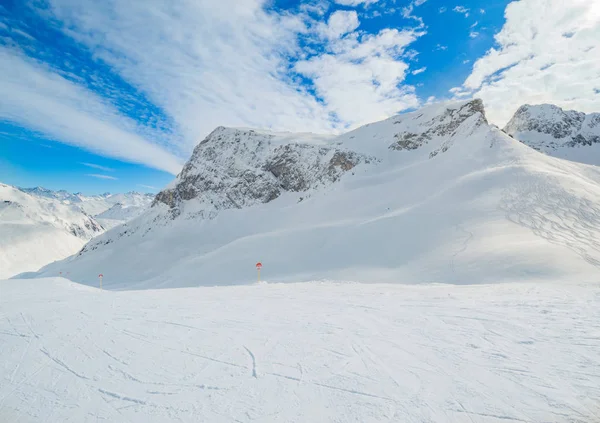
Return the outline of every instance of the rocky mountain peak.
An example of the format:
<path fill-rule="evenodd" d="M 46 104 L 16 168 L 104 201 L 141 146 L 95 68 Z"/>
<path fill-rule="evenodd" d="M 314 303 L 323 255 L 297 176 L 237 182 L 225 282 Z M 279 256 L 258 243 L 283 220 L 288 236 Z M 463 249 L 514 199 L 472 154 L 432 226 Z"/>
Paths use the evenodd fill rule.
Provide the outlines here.
<path fill-rule="evenodd" d="M 520 107 L 504 128 L 503 131 L 527 145 L 539 151 L 559 157 L 596 165 L 600 165 L 600 150 L 594 146 L 600 144 L 600 113 L 587 114 L 572 110 L 565 110 L 555 105 L 550 104 L 532 105 L 527 104 Z M 577 152 L 568 151 L 575 148 L 584 150 Z M 593 151 L 585 149 L 593 146 Z"/>
<path fill-rule="evenodd" d="M 338 181 L 344 173 L 349 171 L 359 164 L 372 162 L 373 158 L 335 146 L 306 134 L 274 133 L 245 129 L 218 127 L 196 146 L 191 157 L 185 165 L 173 184 L 156 196 L 153 205 L 161 203 L 168 205 L 174 215 L 181 215 L 183 203 L 194 200 L 194 210 L 209 213 L 224 209 L 239 208 L 272 201 L 285 192 L 301 192 L 333 183 Z"/>
<path fill-rule="evenodd" d="M 520 107 L 504 129 L 509 134 L 516 132 L 533 131 L 550 135 L 556 139 L 561 139 L 572 136 L 581 130 L 586 117 L 585 113 L 574 111 L 566 111 L 557 106 L 549 104 L 545 104 L 534 106 L 526 104 Z"/>
<path fill-rule="evenodd" d="M 459 129 L 471 124 L 471 129 L 488 124 L 482 99 L 475 99 L 464 103 L 449 103 L 443 106 L 441 110 L 436 110 L 433 114 L 419 113 L 415 116 L 411 116 L 409 120 L 410 125 L 406 125 L 407 117 L 400 115 L 394 123 L 401 126 L 406 126 L 406 130 L 401 130 L 395 134 L 396 141 L 389 148 L 395 150 L 415 150 L 435 139 L 442 139 L 447 140 L 439 148 L 431 151 L 430 158 L 434 157 L 441 152 L 447 151 L 452 144 L 451 138 L 458 133 Z"/>

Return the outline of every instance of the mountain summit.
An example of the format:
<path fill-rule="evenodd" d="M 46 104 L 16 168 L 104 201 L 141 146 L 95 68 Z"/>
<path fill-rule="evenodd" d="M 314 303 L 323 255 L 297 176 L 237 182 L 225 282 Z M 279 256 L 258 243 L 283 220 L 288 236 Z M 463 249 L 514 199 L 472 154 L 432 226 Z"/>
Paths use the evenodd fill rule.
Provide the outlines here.
<path fill-rule="evenodd" d="M 467 132 L 487 123 L 481 100 L 475 100 L 465 103 L 447 104 L 442 112 L 434 108 L 427 113 L 411 114 L 394 117 L 377 125 L 390 126 L 393 133 L 373 134 L 371 139 L 364 140 L 363 131 L 371 132 L 371 125 L 337 138 L 312 134 L 297 134 L 219 127 L 198 144 L 191 157 L 173 183 L 156 196 L 153 206 L 164 204 L 169 207 L 173 216 L 186 215 L 191 218 L 198 215 L 215 216 L 219 210 L 238 209 L 258 204 L 268 203 L 287 193 L 292 194 L 304 193 L 298 197 L 303 199 L 313 191 L 326 188 L 338 182 L 346 173 L 351 172 L 358 166 L 364 168 L 376 166 L 387 152 L 416 150 L 425 151 L 430 159 L 449 149 L 458 133 L 468 127 Z"/>
<path fill-rule="evenodd" d="M 525 105 L 520 107 L 504 129 L 506 133 L 533 148 L 552 156 L 593 165 L 600 165 L 600 113 L 587 114 L 571 110 L 564 110 L 558 106 L 547 104 L 540 105 Z"/>

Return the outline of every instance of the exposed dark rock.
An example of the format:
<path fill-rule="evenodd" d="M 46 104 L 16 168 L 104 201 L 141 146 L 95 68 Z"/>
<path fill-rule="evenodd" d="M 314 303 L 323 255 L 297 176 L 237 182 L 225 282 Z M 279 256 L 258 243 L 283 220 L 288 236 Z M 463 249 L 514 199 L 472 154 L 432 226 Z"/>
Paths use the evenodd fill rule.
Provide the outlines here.
<path fill-rule="evenodd" d="M 251 205 L 270 202 L 277 198 L 284 192 L 300 192 L 337 182 L 343 174 L 362 162 L 367 163 L 373 160 L 363 155 L 332 146 L 323 146 L 291 142 L 275 146 L 278 141 L 271 134 L 262 134 L 252 130 L 242 130 L 219 127 L 198 145 L 178 176 L 174 186 L 158 193 L 154 200 L 153 207 L 160 203 L 167 205 L 171 211 L 171 216 L 175 217 L 181 214 L 184 202 L 195 199 L 202 203 L 202 210 L 217 210 L 246 207 Z M 198 210 L 192 212 L 197 216 Z"/>
<path fill-rule="evenodd" d="M 401 132 L 395 135 L 397 141 L 389 147 L 394 150 L 414 150 L 419 148 L 426 144 L 435 137 L 450 137 L 466 120 L 475 115 L 478 116 L 477 124 L 487 124 L 483 103 L 481 99 L 475 99 L 456 109 L 448 109 L 442 114 L 435 117 L 430 121 L 423 123 L 423 127 L 427 129 L 420 133 L 406 132 Z M 430 153 L 430 158 L 434 157 L 441 152 L 445 152 L 450 148 L 451 144 L 447 144 L 443 147 Z M 415 119 L 421 118 L 424 115 L 420 114 Z"/>

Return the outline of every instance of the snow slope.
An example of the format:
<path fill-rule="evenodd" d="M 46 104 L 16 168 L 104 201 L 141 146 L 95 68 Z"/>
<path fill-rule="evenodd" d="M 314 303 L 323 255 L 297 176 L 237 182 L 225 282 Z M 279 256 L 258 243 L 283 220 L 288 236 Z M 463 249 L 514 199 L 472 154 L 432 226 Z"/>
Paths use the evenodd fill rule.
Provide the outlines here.
<path fill-rule="evenodd" d="M 94 239 L 76 256 L 43 269 L 33 276 L 56 276 L 66 268 L 74 281 L 96 285 L 98 273 L 104 273 L 106 286 L 112 289 L 138 289 L 251 283 L 255 278 L 254 263 L 262 261 L 264 277 L 272 281 L 294 281 L 328 279 L 367 282 L 421 283 L 438 282 L 458 284 L 561 280 L 597 281 L 600 261 L 600 169 L 554 158 L 535 151 L 486 123 L 482 102 L 476 101 L 433 105 L 412 113 L 396 116 L 328 140 L 306 136 L 220 128 L 199 144 L 178 178 L 156 197 L 153 207 L 143 215 Z"/>
<path fill-rule="evenodd" d="M 566 111 L 557 106 L 548 104 L 540 105 L 525 105 L 520 107 L 504 129 L 505 132 L 531 147 L 552 156 L 583 163 L 600 166 L 600 113 L 587 114 L 571 110 Z"/>
<path fill-rule="evenodd" d="M 34 271 L 53 261 L 62 259 L 75 253 L 90 239 L 103 231 L 102 227 L 91 217 L 83 213 L 80 209 L 54 199 L 35 197 L 27 194 L 13 187 L 0 183 L 0 277 L 5 278 L 26 271 Z"/>
<path fill-rule="evenodd" d="M 56 278 L 50 279 L 0 281 L 0 422 L 84 423 L 101 421 L 138 423 L 193 422 L 448 422 L 481 423 L 531 422 L 597 422 L 600 415 L 600 286 L 583 286 L 566 279 L 562 285 L 521 283 L 483 286 L 409 286 L 378 284 L 307 283 L 119 292 L 102 291 Z"/>

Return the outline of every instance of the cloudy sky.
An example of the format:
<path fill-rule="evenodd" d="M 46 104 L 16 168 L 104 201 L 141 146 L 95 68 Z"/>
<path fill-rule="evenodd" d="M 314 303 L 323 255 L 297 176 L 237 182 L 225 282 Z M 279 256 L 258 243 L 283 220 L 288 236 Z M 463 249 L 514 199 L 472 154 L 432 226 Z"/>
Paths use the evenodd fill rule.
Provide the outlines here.
<path fill-rule="evenodd" d="M 196 143 L 217 126 L 241 126 L 293 131 L 340 132 L 416 108 L 428 102 L 473 97 L 483 98 L 490 121 L 502 126 L 521 104 L 553 103 L 586 112 L 600 111 L 600 1 L 584 0 L 456 0 L 308 0 L 8 0 L 0 3 L 0 181 L 21 186 L 41 185 L 54 189 L 89 192 L 134 190 L 152 191 L 166 184 L 177 173 Z"/>

